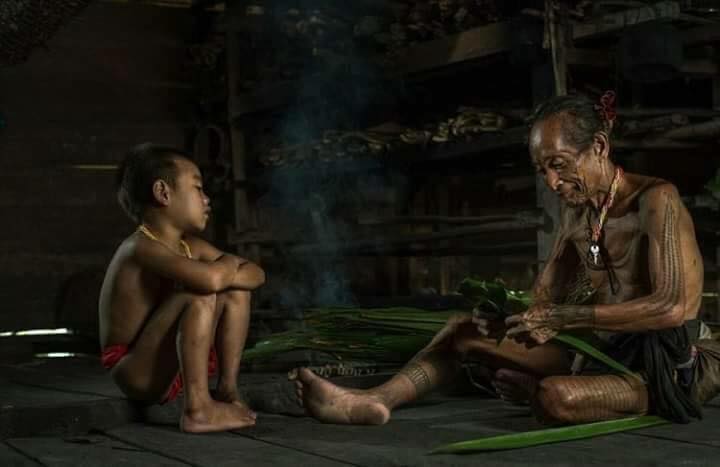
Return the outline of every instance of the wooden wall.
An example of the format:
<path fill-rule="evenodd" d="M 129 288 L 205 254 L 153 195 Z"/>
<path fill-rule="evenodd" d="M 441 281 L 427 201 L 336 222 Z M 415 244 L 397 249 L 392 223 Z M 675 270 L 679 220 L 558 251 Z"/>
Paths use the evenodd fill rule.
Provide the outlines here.
<path fill-rule="evenodd" d="M 190 34 L 191 20 L 188 10 L 135 5 L 109 4 L 97 2 L 63 27 L 44 49 L 37 49 L 26 64 L 0 70 L 0 113 L 6 125 L 0 129 L 0 204 L 2 223 L 0 236 L 0 330 L 57 325 L 58 314 L 85 315 L 86 322 L 94 322 L 95 305 L 101 273 L 117 245 L 133 228 L 114 201 L 114 170 L 82 170 L 71 168 L 75 164 L 116 164 L 131 145 L 148 140 L 183 146 L 191 118 L 192 89 L 184 67 L 186 41 Z"/>

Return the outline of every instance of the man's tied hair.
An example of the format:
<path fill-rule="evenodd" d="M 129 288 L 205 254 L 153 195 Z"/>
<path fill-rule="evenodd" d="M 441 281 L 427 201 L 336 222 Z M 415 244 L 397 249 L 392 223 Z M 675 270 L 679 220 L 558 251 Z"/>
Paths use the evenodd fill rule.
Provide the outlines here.
<path fill-rule="evenodd" d="M 116 183 L 118 201 L 126 213 L 136 222 L 141 222 L 142 214 L 145 208 L 154 202 L 152 187 L 155 182 L 160 179 L 174 187 L 177 174 L 176 159 L 181 158 L 191 159 L 184 152 L 172 147 L 158 145 L 151 143 L 142 143 L 132 148 L 120 165 L 117 172 Z"/>
<path fill-rule="evenodd" d="M 599 101 L 594 101 L 583 95 L 571 95 L 559 96 L 552 98 L 538 106 L 531 117 L 532 126 L 553 116 L 560 116 L 563 136 L 578 149 L 583 150 L 592 144 L 594 135 L 598 132 L 602 131 L 606 132 L 609 139 L 615 119 L 615 94 L 610 91 L 603 95 Z"/>

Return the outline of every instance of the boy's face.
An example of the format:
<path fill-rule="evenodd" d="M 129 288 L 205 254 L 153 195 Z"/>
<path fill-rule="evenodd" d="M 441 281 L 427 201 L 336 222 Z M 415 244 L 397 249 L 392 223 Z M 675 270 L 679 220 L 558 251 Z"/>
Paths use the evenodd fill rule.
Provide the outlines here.
<path fill-rule="evenodd" d="M 169 205 L 170 213 L 183 231 L 200 232 L 206 227 L 210 212 L 209 198 L 204 194 L 202 178 L 198 167 L 192 162 L 183 158 L 176 159 L 177 173 L 174 186 L 172 190 L 172 201 Z"/>

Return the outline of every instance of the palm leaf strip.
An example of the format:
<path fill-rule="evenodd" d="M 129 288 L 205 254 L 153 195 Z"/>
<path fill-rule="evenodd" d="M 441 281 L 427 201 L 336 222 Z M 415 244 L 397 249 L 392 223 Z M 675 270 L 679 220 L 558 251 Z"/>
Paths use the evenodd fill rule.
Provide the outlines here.
<path fill-rule="evenodd" d="M 463 454 L 480 452 L 523 448 L 540 445 L 588 438 L 620 432 L 650 427 L 670 423 L 668 420 L 655 416 L 642 416 L 556 428 L 552 428 L 540 430 L 489 437 L 449 444 L 438 447 L 432 450 L 429 454 Z"/>

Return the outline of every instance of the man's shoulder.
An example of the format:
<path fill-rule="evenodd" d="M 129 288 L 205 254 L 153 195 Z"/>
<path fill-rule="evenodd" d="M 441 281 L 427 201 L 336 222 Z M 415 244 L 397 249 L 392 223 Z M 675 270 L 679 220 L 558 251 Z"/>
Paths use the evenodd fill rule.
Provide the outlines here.
<path fill-rule="evenodd" d="M 672 183 L 666 180 L 659 178 L 638 176 L 640 183 L 637 189 L 637 195 L 641 205 L 651 205 L 663 200 L 679 200 L 680 196 L 677 187 Z"/>

